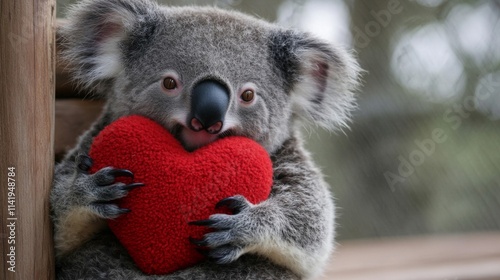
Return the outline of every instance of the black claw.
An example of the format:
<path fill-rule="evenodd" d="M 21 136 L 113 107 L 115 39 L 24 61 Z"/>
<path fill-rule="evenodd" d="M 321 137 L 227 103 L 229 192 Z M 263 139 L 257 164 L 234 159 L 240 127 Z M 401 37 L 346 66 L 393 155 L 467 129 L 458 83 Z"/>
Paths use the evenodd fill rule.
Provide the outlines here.
<path fill-rule="evenodd" d="M 188 222 L 189 225 L 204 226 L 210 226 L 216 223 L 215 221 L 208 219 L 206 220 L 200 220 Z"/>
<path fill-rule="evenodd" d="M 219 264 L 224 264 L 226 263 L 221 261 L 222 257 L 220 257 L 214 256 L 213 251 L 210 251 L 208 254 L 207 258 L 211 261 L 216 263 Z"/>
<path fill-rule="evenodd" d="M 199 248 L 195 248 L 196 251 L 202 255 L 208 258 L 211 258 L 209 252 L 210 254 L 210 251 L 205 249 Z"/>
<path fill-rule="evenodd" d="M 199 246 L 203 246 L 203 247 L 207 246 L 207 242 L 203 239 L 198 239 L 191 237 L 189 237 L 189 241 L 193 244 Z"/>
<path fill-rule="evenodd" d="M 196 251 L 205 257 L 210 261 L 212 262 L 219 263 L 220 259 L 221 258 L 214 257 L 211 252 L 210 250 L 199 248 L 195 248 Z"/>
<path fill-rule="evenodd" d="M 141 187 L 145 185 L 144 183 L 131 183 L 133 184 L 129 184 L 122 187 L 123 190 L 127 190 L 128 191 L 136 188 Z"/>
<path fill-rule="evenodd" d="M 89 156 L 81 154 L 83 155 L 77 155 L 76 161 L 78 169 L 85 172 L 89 171 L 89 170 L 93 164 L 93 162 L 91 158 Z"/>
<path fill-rule="evenodd" d="M 130 171 L 125 169 L 112 169 L 110 172 L 111 175 L 115 177 L 129 177 L 133 179 L 134 178 L 134 174 Z"/>

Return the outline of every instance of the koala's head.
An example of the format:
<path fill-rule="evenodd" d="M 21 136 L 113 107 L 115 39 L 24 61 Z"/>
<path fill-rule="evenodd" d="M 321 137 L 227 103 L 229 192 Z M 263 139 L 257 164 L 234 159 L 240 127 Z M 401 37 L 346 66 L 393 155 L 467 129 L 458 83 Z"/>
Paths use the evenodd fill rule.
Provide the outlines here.
<path fill-rule="evenodd" d="M 249 137 L 259 142 L 270 152 L 280 146 L 292 133 L 298 118 L 329 129 L 334 129 L 344 125 L 354 104 L 353 92 L 357 85 L 359 67 L 348 53 L 308 34 L 285 29 L 240 13 L 210 8 L 191 7 L 179 8 L 159 6 L 155 3 L 144 0 L 88 0 L 76 5 L 68 16 L 69 23 L 61 32 L 66 51 L 64 55 L 74 66 L 75 77 L 85 85 L 91 87 L 104 83 L 112 85 L 105 94 L 109 100 L 108 107 L 115 119 L 123 115 L 138 114 L 146 116 L 158 122 L 170 131 L 189 149 L 194 149 L 226 135 L 240 135 Z"/>

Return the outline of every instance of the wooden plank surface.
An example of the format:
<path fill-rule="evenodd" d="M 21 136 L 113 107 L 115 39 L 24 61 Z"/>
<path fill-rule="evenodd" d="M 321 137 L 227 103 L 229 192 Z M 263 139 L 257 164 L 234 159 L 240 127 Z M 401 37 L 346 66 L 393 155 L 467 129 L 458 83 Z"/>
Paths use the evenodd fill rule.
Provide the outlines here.
<path fill-rule="evenodd" d="M 55 69 L 55 38 L 54 34 L 55 0 L 2 0 L 0 4 L 0 120 L 0 217 L 2 225 L 0 230 L 2 239 L 0 243 L 0 279 L 52 279 L 54 275 L 53 249 L 49 215 L 49 193 L 51 186 L 53 167 L 54 105 Z M 9 200 L 11 208 L 8 210 Z"/>
<path fill-rule="evenodd" d="M 321 279 L 364 280 L 421 280 L 490 279 L 500 279 L 500 232 L 495 233 L 483 233 L 456 235 L 417 237 L 340 242 L 327 271 Z"/>

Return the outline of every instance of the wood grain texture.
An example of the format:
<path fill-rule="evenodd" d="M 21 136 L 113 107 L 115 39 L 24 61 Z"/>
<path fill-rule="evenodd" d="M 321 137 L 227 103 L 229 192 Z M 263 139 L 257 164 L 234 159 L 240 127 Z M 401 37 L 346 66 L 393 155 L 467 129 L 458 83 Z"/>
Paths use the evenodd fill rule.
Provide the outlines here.
<path fill-rule="evenodd" d="M 53 167 L 54 106 L 55 70 L 55 38 L 54 34 L 55 0 L 2 0 L 0 10 L 0 142 L 0 176 L 1 234 L 0 279 L 54 279 L 54 269 L 52 235 L 49 213 L 49 194 L 51 186 Z M 16 259 L 15 272 L 8 271 L 7 255 L 14 244 L 8 244 L 9 231 L 6 225 L 8 221 L 7 198 L 8 167 L 15 167 L 15 199 L 16 203 L 15 214 L 15 253 Z"/>
<path fill-rule="evenodd" d="M 442 280 L 451 279 L 472 280 L 500 279 L 500 232 L 482 233 L 440 236 L 428 236 L 356 241 L 347 241 L 339 244 L 329 267 L 321 280 L 333 279 L 352 280 Z"/>

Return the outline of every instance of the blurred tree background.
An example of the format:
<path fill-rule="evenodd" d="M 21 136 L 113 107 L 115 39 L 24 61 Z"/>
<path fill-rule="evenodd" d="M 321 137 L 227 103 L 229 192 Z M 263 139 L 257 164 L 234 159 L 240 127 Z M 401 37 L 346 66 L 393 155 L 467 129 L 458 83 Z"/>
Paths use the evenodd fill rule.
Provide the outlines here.
<path fill-rule="evenodd" d="M 332 187 L 338 209 L 338 234 L 340 239 L 495 230 L 500 229 L 500 1 L 388 0 L 279 0 L 162 0 L 167 5 L 212 5 L 242 11 L 287 26 L 310 32 L 329 41 L 354 49 L 364 70 L 364 86 L 359 93 L 359 105 L 349 129 L 334 135 L 318 129 L 305 129 L 308 146 Z M 63 18 L 65 9 L 71 1 L 58 0 L 58 16 Z"/>

